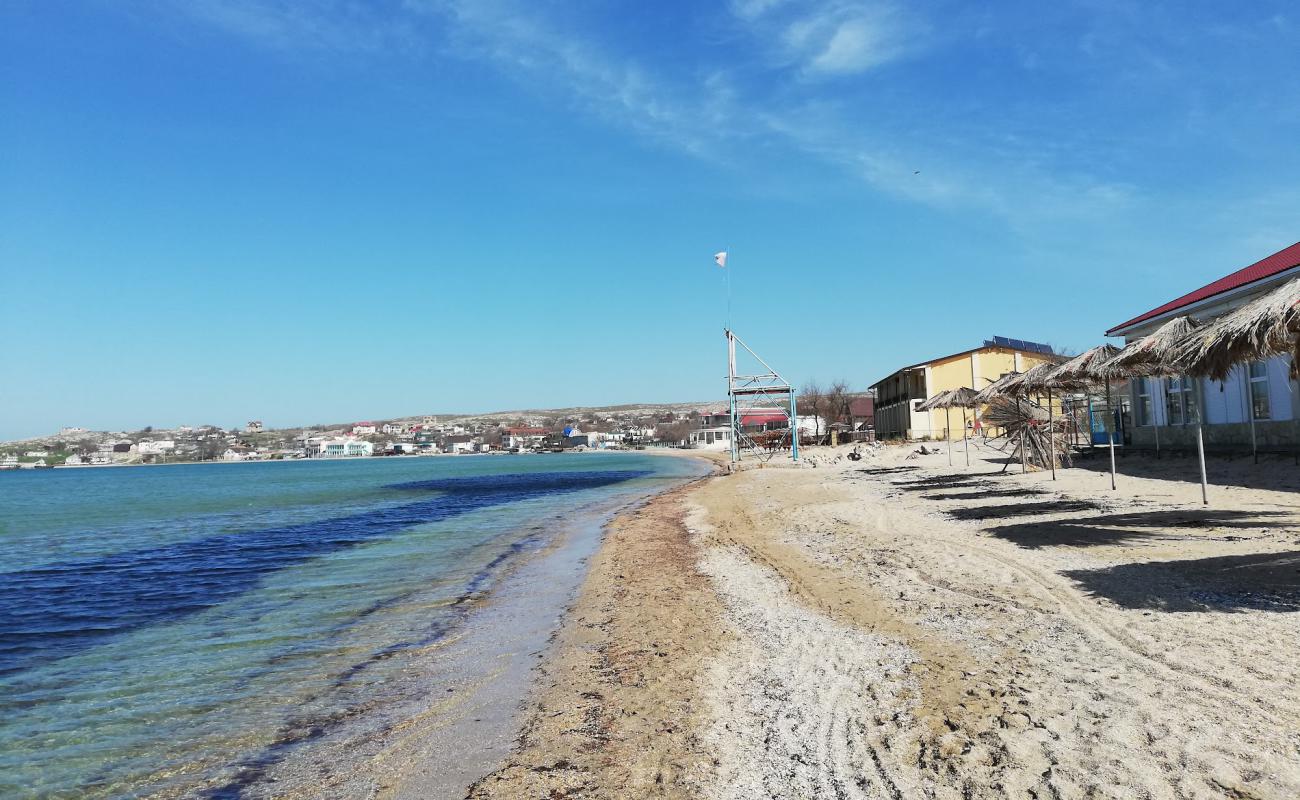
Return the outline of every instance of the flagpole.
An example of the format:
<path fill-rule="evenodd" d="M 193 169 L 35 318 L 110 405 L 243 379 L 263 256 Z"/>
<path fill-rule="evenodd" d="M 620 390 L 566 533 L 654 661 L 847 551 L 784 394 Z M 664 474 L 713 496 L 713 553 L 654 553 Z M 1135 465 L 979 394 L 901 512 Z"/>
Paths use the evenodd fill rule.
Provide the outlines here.
<path fill-rule="evenodd" d="M 726 308 L 727 328 L 730 330 L 731 294 L 730 270 L 724 263 L 723 268 L 725 274 L 726 292 Z M 727 254 L 726 261 L 730 261 L 729 248 L 724 248 L 723 252 Z"/>

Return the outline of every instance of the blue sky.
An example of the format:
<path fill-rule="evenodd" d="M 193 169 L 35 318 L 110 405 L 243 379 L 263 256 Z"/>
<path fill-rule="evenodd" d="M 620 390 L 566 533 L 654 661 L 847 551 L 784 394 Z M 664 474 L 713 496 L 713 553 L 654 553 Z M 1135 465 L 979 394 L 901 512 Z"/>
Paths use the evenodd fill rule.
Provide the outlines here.
<path fill-rule="evenodd" d="M 1110 326 L 1300 239 L 1300 16 L 1290 3 L 1002 3 L 992 10 L 958 2 L 744 0 L 728 3 L 567 3 L 540 1 L 153 0 L 68 3 L 8 1 L 0 14 L 0 438 L 39 434 L 70 425 L 113 429 L 262 420 L 275 426 L 449 411 L 717 398 L 724 386 L 723 282 L 711 254 L 730 249 L 736 331 L 793 382 L 843 377 L 861 389 L 899 366 L 1005 334 L 1082 350 Z"/>

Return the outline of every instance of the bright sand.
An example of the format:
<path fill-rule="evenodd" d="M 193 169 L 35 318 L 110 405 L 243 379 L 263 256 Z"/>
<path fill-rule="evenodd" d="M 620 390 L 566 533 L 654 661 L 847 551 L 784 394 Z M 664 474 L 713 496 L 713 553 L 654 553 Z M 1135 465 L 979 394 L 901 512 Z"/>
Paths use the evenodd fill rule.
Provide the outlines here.
<path fill-rule="evenodd" d="M 1111 491 L 1104 458 L 1058 474 L 1002 472 L 1002 453 L 979 446 L 965 469 L 959 444 L 954 468 L 943 454 L 907 459 L 910 448 L 885 448 L 856 463 L 843 457 L 848 448 L 806 452 L 805 465 L 749 469 L 667 494 L 614 522 L 544 663 L 515 754 L 471 791 L 474 798 L 635 797 L 775 798 L 1300 797 L 1300 516 L 1296 515 L 1300 470 L 1288 460 L 1211 462 L 1211 507 L 1201 507 L 1195 460 L 1121 458 L 1118 490 Z"/>

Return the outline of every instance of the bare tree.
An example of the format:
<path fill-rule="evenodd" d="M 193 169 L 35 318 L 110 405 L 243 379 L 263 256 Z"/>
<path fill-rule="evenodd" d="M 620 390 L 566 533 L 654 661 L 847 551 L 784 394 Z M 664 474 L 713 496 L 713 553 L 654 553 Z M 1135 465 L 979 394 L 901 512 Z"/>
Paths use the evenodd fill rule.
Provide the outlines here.
<path fill-rule="evenodd" d="M 815 429 L 814 434 L 815 438 L 820 439 L 822 414 L 824 410 L 825 393 L 816 381 L 808 381 L 800 391 L 797 401 L 797 407 L 799 413 L 813 416 Z"/>
<path fill-rule="evenodd" d="M 828 426 L 843 421 L 849 417 L 849 406 L 852 398 L 846 381 L 841 379 L 833 382 L 825 393 L 825 401 L 826 415 Z"/>

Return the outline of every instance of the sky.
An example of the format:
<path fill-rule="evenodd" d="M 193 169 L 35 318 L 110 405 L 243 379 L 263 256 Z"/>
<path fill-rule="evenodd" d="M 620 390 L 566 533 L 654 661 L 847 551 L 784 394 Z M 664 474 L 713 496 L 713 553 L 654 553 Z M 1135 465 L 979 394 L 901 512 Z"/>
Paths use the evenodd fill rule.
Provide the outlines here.
<path fill-rule="evenodd" d="M 730 325 L 792 384 L 840 379 L 861 390 L 903 365 L 972 347 L 997 334 L 1079 351 L 1102 341 L 1105 329 L 1300 240 L 1300 16 L 1293 3 L 915 2 L 765 0 L 576 3 L 547 0 L 0 0 L 0 439 L 46 434 L 67 426 L 114 430 L 206 424 L 284 426 L 446 412 L 717 399 L 725 396 L 726 281 L 712 254 L 729 251 Z"/>

